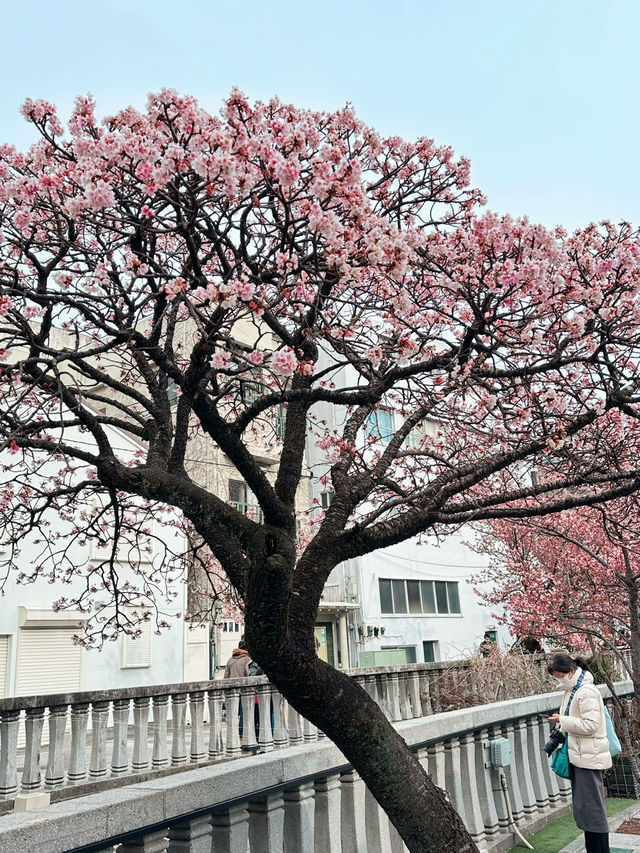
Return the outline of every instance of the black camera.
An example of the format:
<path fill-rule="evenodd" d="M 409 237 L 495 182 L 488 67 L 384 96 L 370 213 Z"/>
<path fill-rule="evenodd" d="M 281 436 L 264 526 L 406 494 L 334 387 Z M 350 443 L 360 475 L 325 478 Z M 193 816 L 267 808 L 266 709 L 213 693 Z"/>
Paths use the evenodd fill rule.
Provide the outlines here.
<path fill-rule="evenodd" d="M 550 734 L 549 740 L 544 744 L 543 749 L 548 756 L 551 756 L 554 751 L 565 742 L 565 735 L 560 731 L 559 727 L 555 727 Z"/>

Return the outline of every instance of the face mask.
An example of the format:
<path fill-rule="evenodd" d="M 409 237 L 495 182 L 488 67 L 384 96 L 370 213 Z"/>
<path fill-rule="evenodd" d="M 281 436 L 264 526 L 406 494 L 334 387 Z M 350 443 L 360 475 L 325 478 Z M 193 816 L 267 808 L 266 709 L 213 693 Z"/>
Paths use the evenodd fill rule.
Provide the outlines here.
<path fill-rule="evenodd" d="M 570 680 L 568 675 L 564 676 L 555 678 L 557 685 L 562 688 L 566 686 L 567 682 Z"/>

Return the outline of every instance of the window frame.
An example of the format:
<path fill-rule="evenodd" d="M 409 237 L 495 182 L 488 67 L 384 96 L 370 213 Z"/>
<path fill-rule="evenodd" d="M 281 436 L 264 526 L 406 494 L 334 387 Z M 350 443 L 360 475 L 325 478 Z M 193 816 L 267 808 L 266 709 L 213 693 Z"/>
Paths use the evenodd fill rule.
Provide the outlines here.
<path fill-rule="evenodd" d="M 380 610 L 382 616 L 462 616 L 459 588 L 459 581 L 436 580 L 417 578 L 386 578 L 378 577 L 378 587 Z M 419 583 L 418 589 L 420 597 L 421 611 L 411 610 L 411 599 L 408 584 Z M 399 584 L 403 585 L 404 591 L 403 600 L 398 603 L 405 609 L 396 609 L 396 597 L 399 593 Z M 392 610 L 384 609 L 390 600 Z M 432 594 L 427 598 L 429 586 Z M 447 609 L 441 609 L 444 601 Z M 457 609 L 452 609 L 452 605 L 457 605 Z M 443 585 L 436 588 L 436 584 Z"/>

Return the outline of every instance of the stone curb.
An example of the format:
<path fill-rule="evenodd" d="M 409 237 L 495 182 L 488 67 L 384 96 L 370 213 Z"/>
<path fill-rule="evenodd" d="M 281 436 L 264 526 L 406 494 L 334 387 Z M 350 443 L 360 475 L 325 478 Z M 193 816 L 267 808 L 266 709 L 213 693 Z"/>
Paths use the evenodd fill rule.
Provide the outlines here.
<path fill-rule="evenodd" d="M 620 847 L 624 849 L 629 850 L 633 853 L 640 853 L 640 836 L 636 835 L 623 834 L 619 834 L 614 831 L 629 818 L 640 816 L 640 804 L 634 804 L 621 812 L 613 816 L 609 820 L 610 833 L 609 840 L 611 847 Z M 585 850 L 583 834 L 562 849 L 559 853 L 584 853 Z"/>

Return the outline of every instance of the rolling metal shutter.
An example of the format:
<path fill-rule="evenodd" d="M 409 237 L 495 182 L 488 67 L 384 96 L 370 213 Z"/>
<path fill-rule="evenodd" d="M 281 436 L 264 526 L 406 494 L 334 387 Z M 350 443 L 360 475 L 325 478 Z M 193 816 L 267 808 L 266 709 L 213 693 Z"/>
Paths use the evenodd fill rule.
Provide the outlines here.
<path fill-rule="evenodd" d="M 8 636 L 0 636 L 0 698 L 4 698 L 6 694 L 7 684 L 8 660 L 9 638 Z"/>
<path fill-rule="evenodd" d="M 78 633 L 78 629 L 69 627 L 56 627 L 54 628 L 24 628 L 20 630 L 18 642 L 18 657 L 16 679 L 16 696 L 23 696 L 80 691 L 81 658 L 82 648 L 72 642 L 73 635 Z"/>

